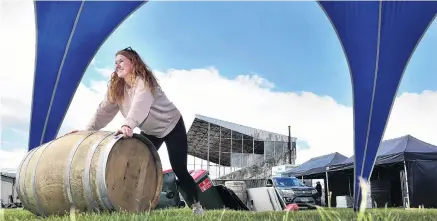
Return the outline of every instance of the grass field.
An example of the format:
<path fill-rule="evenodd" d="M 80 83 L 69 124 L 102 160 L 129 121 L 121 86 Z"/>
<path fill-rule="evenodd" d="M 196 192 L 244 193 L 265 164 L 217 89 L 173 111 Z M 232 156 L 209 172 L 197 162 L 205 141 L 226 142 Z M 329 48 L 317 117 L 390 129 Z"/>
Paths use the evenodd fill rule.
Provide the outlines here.
<path fill-rule="evenodd" d="M 105 214 L 77 214 L 71 216 L 40 218 L 25 210 L 19 209 L 7 209 L 0 212 L 0 220 L 10 221 L 23 220 L 38 220 L 59 221 L 64 220 L 89 221 L 93 220 L 106 221 L 120 221 L 124 220 L 135 221 L 145 220 L 150 221 L 171 221 L 206 220 L 234 220 L 239 221 L 248 220 L 271 221 L 275 220 L 280 221 L 290 220 L 298 221 L 327 220 L 345 221 L 358 220 L 374 221 L 378 220 L 383 221 L 407 221 L 430 220 L 437 220 L 437 210 L 431 209 L 412 209 L 408 210 L 402 209 L 372 209 L 365 211 L 363 219 L 358 219 L 357 214 L 351 209 L 323 209 L 306 211 L 288 212 L 246 212 L 223 210 L 212 210 L 208 211 L 202 216 L 193 216 L 190 209 L 177 209 L 155 210 L 148 213 L 136 214 L 119 213 Z"/>
<path fill-rule="evenodd" d="M 361 212 L 357 213 L 350 209 L 326 208 L 320 207 L 316 210 L 305 210 L 290 212 L 281 211 L 269 212 L 238 211 L 226 210 L 206 210 L 203 216 L 193 215 L 191 210 L 187 207 L 180 209 L 158 209 L 145 213 L 123 213 L 119 212 L 95 214 L 78 213 L 70 210 L 70 215 L 62 216 L 51 216 L 47 218 L 38 217 L 26 210 L 20 209 L 0 209 L 0 221 L 35 220 L 60 221 L 121 221 L 125 220 L 134 221 L 189 221 L 194 220 L 241 221 L 245 220 L 252 221 L 333 221 L 432 221 L 437 221 L 437 209 L 395 209 L 391 208 L 379 209 L 365 209 L 366 207 L 368 186 L 360 176 L 360 186 L 362 190 Z"/>

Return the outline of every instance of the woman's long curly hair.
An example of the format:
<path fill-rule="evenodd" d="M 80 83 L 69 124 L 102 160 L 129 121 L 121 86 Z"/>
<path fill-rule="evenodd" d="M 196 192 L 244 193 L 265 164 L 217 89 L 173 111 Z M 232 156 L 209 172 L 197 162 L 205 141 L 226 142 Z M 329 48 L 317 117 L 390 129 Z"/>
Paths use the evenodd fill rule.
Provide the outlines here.
<path fill-rule="evenodd" d="M 156 94 L 156 90 L 160 89 L 159 83 L 151 70 L 144 62 L 136 51 L 129 47 L 119 51 L 115 55 L 122 55 L 129 59 L 132 63 L 133 67 L 132 68 L 132 77 L 131 82 L 134 83 L 134 79 L 138 77 L 142 78 L 150 89 L 153 96 Z M 124 96 L 125 85 L 126 83 L 124 79 L 118 77 L 118 76 L 115 70 L 111 76 L 108 87 L 109 87 L 108 96 L 109 101 L 113 103 L 117 103 L 119 104 L 123 102 Z"/>

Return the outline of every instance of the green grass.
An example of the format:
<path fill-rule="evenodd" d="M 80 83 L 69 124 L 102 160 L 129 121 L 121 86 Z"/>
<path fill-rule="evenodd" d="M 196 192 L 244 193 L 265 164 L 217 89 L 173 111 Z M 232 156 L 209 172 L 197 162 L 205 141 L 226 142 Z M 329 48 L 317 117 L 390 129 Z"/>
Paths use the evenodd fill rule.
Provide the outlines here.
<path fill-rule="evenodd" d="M 203 216 L 193 215 L 190 209 L 187 207 L 183 209 L 175 209 L 155 210 L 145 213 L 122 213 L 118 212 L 97 214 L 76 213 L 74 210 L 70 211 L 70 215 L 62 216 L 52 216 L 45 218 L 38 217 L 26 210 L 20 209 L 0 209 L 0 221 L 35 220 L 60 221 L 121 221 L 125 220 L 134 221 L 188 221 L 195 220 L 240 221 L 248 220 L 253 221 L 335 221 L 429 221 L 437 221 L 437 210 L 435 209 L 373 209 L 365 209 L 365 205 L 367 193 L 369 185 L 360 177 L 360 186 L 362 190 L 362 200 L 359 213 L 355 213 L 352 209 L 342 209 L 332 208 L 328 209 L 320 207 L 316 210 L 289 212 L 280 211 L 272 212 L 237 211 L 227 210 L 206 210 Z"/>
<path fill-rule="evenodd" d="M 124 220 L 135 221 L 139 220 L 156 221 L 166 221 L 217 220 L 235 220 L 239 221 L 248 220 L 271 221 L 275 220 L 279 221 L 292 220 L 296 221 L 327 220 L 345 221 L 358 220 L 357 215 L 352 209 L 325 209 L 291 212 L 284 212 L 280 211 L 274 212 L 262 212 L 219 210 L 209 210 L 202 216 L 198 216 L 192 215 L 191 210 L 187 209 L 177 209 L 155 210 L 148 213 L 134 214 L 130 213 L 82 214 L 75 214 L 75 216 L 53 216 L 45 219 L 36 216 L 26 210 L 20 209 L 12 209 L 2 210 L 0 213 L 3 217 L 0 216 L 0 221 L 33 220 L 62 221 L 76 220 L 77 221 L 89 221 L 93 220 L 108 221 L 120 221 Z M 412 209 L 408 210 L 402 209 L 369 209 L 364 212 L 364 220 L 369 221 L 395 221 L 437 220 L 437 210 L 431 209 Z"/>

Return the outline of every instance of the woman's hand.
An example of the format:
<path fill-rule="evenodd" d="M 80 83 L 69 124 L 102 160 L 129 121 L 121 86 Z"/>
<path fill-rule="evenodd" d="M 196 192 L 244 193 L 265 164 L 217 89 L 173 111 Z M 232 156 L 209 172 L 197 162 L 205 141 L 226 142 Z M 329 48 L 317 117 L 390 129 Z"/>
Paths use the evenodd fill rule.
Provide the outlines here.
<path fill-rule="evenodd" d="M 116 136 L 120 134 L 123 134 L 123 138 L 129 138 L 133 136 L 133 130 L 129 127 L 124 125 L 119 129 L 118 130 L 115 135 Z"/>

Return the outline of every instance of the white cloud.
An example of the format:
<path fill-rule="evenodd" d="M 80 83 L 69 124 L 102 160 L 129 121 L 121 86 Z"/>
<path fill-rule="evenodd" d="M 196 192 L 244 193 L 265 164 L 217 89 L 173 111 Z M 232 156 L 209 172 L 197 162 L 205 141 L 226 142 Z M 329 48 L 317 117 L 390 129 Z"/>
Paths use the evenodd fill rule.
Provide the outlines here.
<path fill-rule="evenodd" d="M 4 70 L 0 72 L 1 120 L 2 141 L 0 149 L 0 168 L 12 168 L 17 167 L 21 159 L 25 155 L 26 147 L 18 148 L 15 144 L 20 143 L 27 144 L 27 141 L 13 141 L 5 142 L 5 138 L 3 132 L 6 129 L 28 128 L 28 124 L 30 115 L 30 102 L 32 94 L 35 48 L 34 10 L 32 1 L 2 1 L 0 9 L 0 32 L 2 36 L 1 46 L 0 63 Z M 11 146 L 16 149 L 6 149 L 5 146 Z"/>
<path fill-rule="evenodd" d="M 106 68 L 95 68 L 96 71 L 104 77 L 105 77 L 109 78 L 114 71 L 114 69 Z"/>
<path fill-rule="evenodd" d="M 385 135 L 386 138 L 391 138 L 404 135 L 405 134 L 411 134 L 417 138 L 431 143 L 437 146 L 437 115 L 434 113 L 437 109 L 437 92 L 426 90 L 419 94 L 415 93 L 403 93 L 395 102 Z"/>
<path fill-rule="evenodd" d="M 255 74 L 253 75 L 239 75 L 235 80 L 244 84 L 252 84 L 252 86 L 257 87 L 273 89 L 275 85 L 271 82 L 266 79 Z"/>
<path fill-rule="evenodd" d="M 353 153 L 352 108 L 341 105 L 329 96 L 319 96 L 309 92 L 296 93 L 286 92 L 273 92 L 274 84 L 257 75 L 242 75 L 232 79 L 227 79 L 220 75 L 219 71 L 211 67 L 202 69 L 155 71 L 168 96 L 181 110 L 188 128 L 191 124 L 195 114 L 200 114 L 266 130 L 284 134 L 288 133 L 287 125 L 291 125 L 292 135 L 306 141 L 310 148 L 305 150 L 298 149 L 298 163 L 313 157 L 337 151 L 349 156 Z M 7 70 L 1 72 L 1 85 L 0 90 L 2 98 L 1 113 L 2 131 L 6 128 L 14 128 L 13 122 L 21 122 L 28 127 L 33 78 L 35 37 L 33 15 L 33 7 L 29 2 L 25 5 L 18 1 L 12 1 L 2 6 L 1 32 L 4 39 L 0 47 L 9 53 L 1 53 L 0 61 L 9 64 L 4 66 Z M 426 91 L 420 94 L 404 94 L 397 98 L 390 119 L 385 138 L 390 138 L 410 134 L 431 143 L 437 144 L 436 127 L 437 92 Z M 103 97 L 107 82 L 95 81 L 88 87 L 80 84 L 59 134 L 63 134 L 72 129 L 81 129 L 91 117 L 95 108 Z M 1 167 L 16 167 L 25 153 L 25 147 L 14 150 L 6 149 L 0 150 Z M 169 168 L 168 157 L 164 145 L 159 152 L 165 168 Z M 118 117 L 104 129 L 113 130 L 119 127 L 122 117 Z M 100 64 L 97 60 L 92 64 Z M 2 142 L 5 146 L 8 142 Z M 104 73 L 104 68 L 100 69 Z"/>
<path fill-rule="evenodd" d="M 10 169 L 14 171 L 15 171 L 21 161 L 27 152 L 26 149 L 19 149 L 12 151 L 8 150 L 4 150 L 0 149 L 0 169 Z"/>
<path fill-rule="evenodd" d="M 33 76 L 35 52 L 35 40 L 34 19 L 30 16 L 34 15 L 32 3 L 21 1 L 7 1 L 2 3 L 0 14 L 0 32 L 2 36 L 1 47 L 0 62 L 5 69 L 0 72 L 1 81 L 0 82 L 1 107 L 2 126 L 6 126 L 18 123 L 27 123 L 29 116 L 30 102 L 30 98 L 32 94 Z"/>

